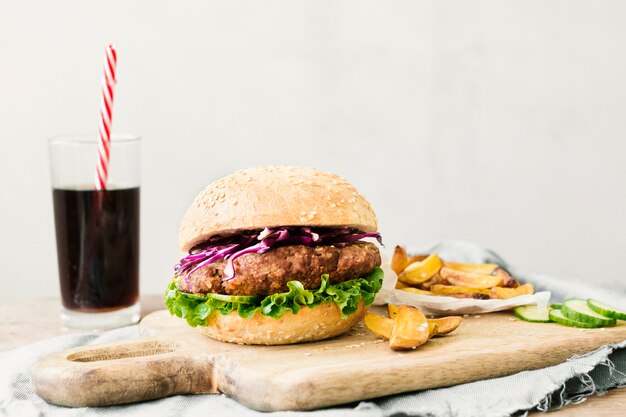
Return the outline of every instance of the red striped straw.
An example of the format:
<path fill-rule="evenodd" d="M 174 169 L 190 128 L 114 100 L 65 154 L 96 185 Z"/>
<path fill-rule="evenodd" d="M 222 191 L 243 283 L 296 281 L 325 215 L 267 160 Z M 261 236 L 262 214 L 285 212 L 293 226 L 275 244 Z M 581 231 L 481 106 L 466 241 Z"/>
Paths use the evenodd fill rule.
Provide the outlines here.
<path fill-rule="evenodd" d="M 108 172 L 110 156 L 110 143 L 112 112 L 114 89 L 116 82 L 116 71 L 117 53 L 114 45 L 107 45 L 105 52 L 105 56 L 104 75 L 102 79 L 102 89 L 100 109 L 99 140 L 97 166 L 96 165 L 95 186 L 96 190 L 105 190 L 108 177 Z"/>

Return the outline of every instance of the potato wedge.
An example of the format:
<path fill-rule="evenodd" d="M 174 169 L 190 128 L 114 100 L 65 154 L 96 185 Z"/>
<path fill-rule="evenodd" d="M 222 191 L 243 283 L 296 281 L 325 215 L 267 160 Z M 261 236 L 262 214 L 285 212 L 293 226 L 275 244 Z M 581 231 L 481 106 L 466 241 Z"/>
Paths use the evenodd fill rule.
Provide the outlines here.
<path fill-rule="evenodd" d="M 520 286 L 520 284 L 515 278 L 511 276 L 509 272 L 502 268 L 498 268 L 491 274 L 495 276 L 499 276 L 503 278 L 503 281 L 502 286 L 512 288 L 516 288 Z"/>
<path fill-rule="evenodd" d="M 409 264 L 398 276 L 398 280 L 409 285 L 416 285 L 427 281 L 440 271 L 442 264 L 437 254 L 432 254 L 422 261 Z"/>
<path fill-rule="evenodd" d="M 440 274 L 436 273 L 431 279 L 420 284 L 419 285 L 420 289 L 429 290 L 429 288 L 433 285 L 439 284 L 444 285 L 448 285 L 449 283 L 446 279 L 442 278 Z"/>
<path fill-rule="evenodd" d="M 368 329 L 378 336 L 388 339 L 391 337 L 392 330 L 394 325 L 394 320 L 390 318 L 385 317 L 370 313 L 366 313 L 364 318 L 364 322 Z"/>
<path fill-rule="evenodd" d="M 423 313 L 415 307 L 404 305 L 399 306 L 397 315 L 395 319 L 390 339 L 390 347 L 395 350 L 404 350 L 413 349 L 427 342 L 429 335 L 429 328 L 427 320 Z"/>
<path fill-rule="evenodd" d="M 399 308 L 397 305 L 389 304 L 387 306 L 388 314 L 390 318 L 395 320 L 395 319 L 397 316 Z M 432 328 L 431 330 L 429 326 L 429 330 L 432 334 Z M 430 324 L 430 319 L 427 319 L 429 322 Z"/>
<path fill-rule="evenodd" d="M 408 285 L 400 281 L 397 281 L 395 287 L 396 289 L 413 288 Z"/>
<path fill-rule="evenodd" d="M 396 316 L 398 311 L 398 305 L 388 304 L 387 305 L 388 314 L 391 319 L 395 319 Z"/>
<path fill-rule="evenodd" d="M 440 296 L 444 296 L 456 298 L 466 298 L 481 299 L 485 300 L 490 299 L 490 296 L 486 294 L 474 293 L 451 293 L 449 294 L 436 294 L 434 295 Z"/>
<path fill-rule="evenodd" d="M 391 268 L 396 274 L 400 274 L 407 266 L 409 263 L 409 259 L 406 250 L 401 246 L 398 245 L 394 248 L 394 252 L 392 256 L 391 263 Z"/>
<path fill-rule="evenodd" d="M 534 287 L 531 283 L 527 283 L 516 288 L 494 287 L 489 292 L 489 297 L 496 299 L 506 299 L 516 297 L 522 295 L 530 295 L 534 294 Z"/>
<path fill-rule="evenodd" d="M 502 284 L 502 280 L 498 277 L 493 277 L 497 279 L 482 279 L 479 281 L 470 281 L 453 278 L 449 277 L 447 280 L 451 286 L 464 286 L 477 289 L 488 289 Z"/>
<path fill-rule="evenodd" d="M 428 322 L 428 326 L 429 336 L 428 334 L 429 339 L 437 335 L 438 333 L 438 325 L 429 321 Z"/>
<path fill-rule="evenodd" d="M 443 278 L 447 279 L 450 284 L 460 286 L 483 289 L 490 288 L 501 285 L 503 282 L 503 277 L 479 274 L 471 272 L 460 271 L 446 267 L 441 268 L 440 274 Z"/>
<path fill-rule="evenodd" d="M 437 326 L 437 335 L 443 335 L 448 334 L 453 331 L 457 329 L 462 321 L 462 317 L 458 316 L 450 316 L 436 319 L 428 319 L 429 326 L 431 323 Z"/>
<path fill-rule="evenodd" d="M 400 288 L 403 291 L 409 292 L 415 294 L 429 295 L 433 295 L 433 293 L 431 291 L 423 290 L 417 288 L 406 286 L 408 287 Z"/>
<path fill-rule="evenodd" d="M 521 284 L 514 278 L 510 276 L 505 278 L 504 277 L 502 286 L 504 287 L 511 288 L 518 288 Z"/>
<path fill-rule="evenodd" d="M 431 292 L 435 294 L 441 295 L 456 294 L 476 294 L 489 295 L 489 289 L 477 288 L 462 286 L 435 285 L 434 285 L 431 288 Z"/>
<path fill-rule="evenodd" d="M 429 339 L 437 335 L 444 335 L 456 330 L 459 326 L 462 320 L 461 316 L 450 316 L 434 319 L 427 319 L 428 324 L 429 328 Z M 399 307 L 392 304 L 388 304 L 387 307 L 389 316 L 391 320 L 395 319 L 398 313 Z"/>
<path fill-rule="evenodd" d="M 455 262 L 443 261 L 443 266 L 454 269 L 459 271 L 468 272 L 472 272 L 484 275 L 490 275 L 500 267 L 496 264 L 471 264 L 459 263 Z"/>
<path fill-rule="evenodd" d="M 501 267 L 497 267 L 491 274 L 491 275 L 496 276 L 500 276 L 504 278 L 507 277 L 511 277 L 510 273 L 508 271 Z"/>
<path fill-rule="evenodd" d="M 421 262 L 426 259 L 429 255 L 413 255 L 408 257 L 408 262 L 409 264 L 417 262 Z"/>

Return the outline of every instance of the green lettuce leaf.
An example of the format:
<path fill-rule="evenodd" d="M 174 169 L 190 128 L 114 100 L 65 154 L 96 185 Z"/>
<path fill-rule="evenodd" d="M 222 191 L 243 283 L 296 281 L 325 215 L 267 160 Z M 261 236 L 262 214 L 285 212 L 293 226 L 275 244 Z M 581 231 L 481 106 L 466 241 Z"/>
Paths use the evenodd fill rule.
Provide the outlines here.
<path fill-rule="evenodd" d="M 366 277 L 355 279 L 330 286 L 328 274 L 322 275 L 320 288 L 313 290 L 306 290 L 300 281 L 291 281 L 287 283 L 289 291 L 270 295 L 252 304 L 237 302 L 230 302 L 213 298 L 209 295 L 205 296 L 186 293 L 178 290 L 178 279 L 176 275 L 165 292 L 165 304 L 172 315 L 185 319 L 193 327 L 206 325 L 206 320 L 214 311 L 226 315 L 236 310 L 242 318 L 250 318 L 257 312 L 264 316 L 280 319 L 288 310 L 295 314 L 303 307 L 314 308 L 322 303 L 335 303 L 340 308 L 342 319 L 356 312 L 361 300 L 367 306 L 373 303 L 376 293 L 381 289 L 384 272 L 378 267 L 371 274 Z"/>

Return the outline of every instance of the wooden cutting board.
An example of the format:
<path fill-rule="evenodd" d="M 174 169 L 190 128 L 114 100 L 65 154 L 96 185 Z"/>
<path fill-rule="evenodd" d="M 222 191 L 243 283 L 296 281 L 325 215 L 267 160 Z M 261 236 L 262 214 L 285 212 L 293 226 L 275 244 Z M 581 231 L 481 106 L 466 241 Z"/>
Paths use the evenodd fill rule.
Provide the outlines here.
<path fill-rule="evenodd" d="M 601 329 L 577 329 L 554 324 L 527 323 L 514 318 L 511 313 L 496 313 L 466 317 L 458 330 L 448 336 L 435 338 L 414 351 L 396 352 L 389 349 L 387 342 L 375 337 L 361 324 L 343 336 L 325 341 L 296 345 L 267 347 L 235 345 L 212 340 L 165 311 L 158 311 L 147 316 L 140 325 L 150 337 L 132 341 L 73 349 L 49 356 L 38 361 L 30 371 L 37 394 L 51 403 L 69 406 L 99 406 L 134 402 L 181 394 L 223 393 L 251 408 L 263 411 L 312 409 L 404 392 L 440 387 L 507 375 L 522 371 L 558 364 L 575 354 L 586 353 L 605 344 L 626 340 L 626 324 L 622 321 L 617 327 Z"/>

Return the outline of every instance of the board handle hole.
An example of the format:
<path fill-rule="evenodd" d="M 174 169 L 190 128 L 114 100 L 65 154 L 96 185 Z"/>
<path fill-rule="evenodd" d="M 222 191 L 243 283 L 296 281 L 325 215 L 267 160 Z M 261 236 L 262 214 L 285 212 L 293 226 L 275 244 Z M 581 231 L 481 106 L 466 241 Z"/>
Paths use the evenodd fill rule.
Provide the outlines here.
<path fill-rule="evenodd" d="M 147 341 L 149 342 L 136 343 L 123 346 L 115 346 L 92 349 L 74 353 L 67 357 L 68 361 L 81 362 L 90 362 L 112 360 L 163 354 L 174 352 L 178 347 L 176 344 L 157 341 Z"/>

